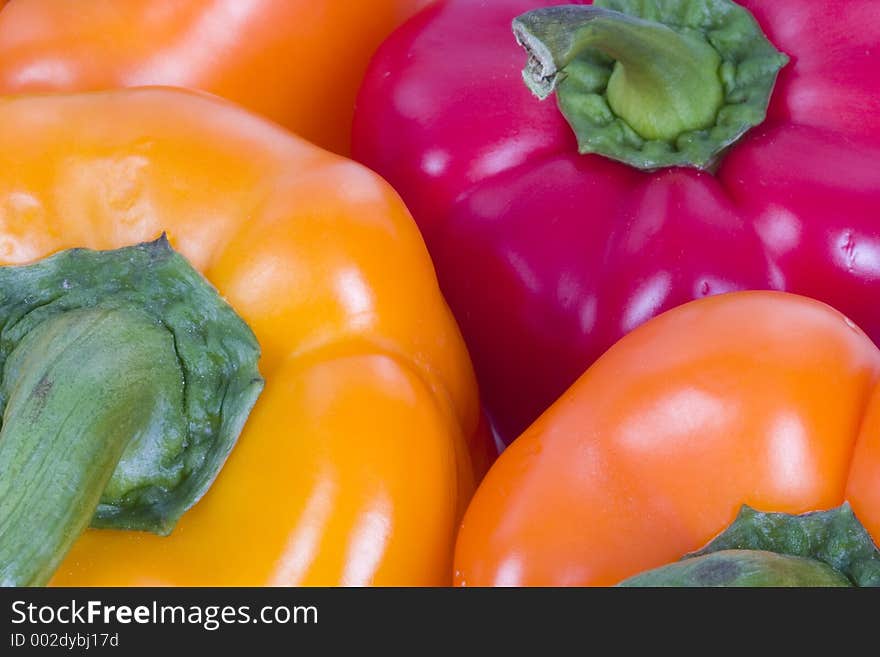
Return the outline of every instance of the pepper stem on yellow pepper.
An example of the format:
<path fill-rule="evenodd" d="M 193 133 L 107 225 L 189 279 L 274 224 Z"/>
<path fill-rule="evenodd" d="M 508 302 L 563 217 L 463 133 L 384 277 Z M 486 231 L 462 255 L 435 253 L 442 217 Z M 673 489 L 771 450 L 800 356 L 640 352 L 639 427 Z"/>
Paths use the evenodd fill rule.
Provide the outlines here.
<path fill-rule="evenodd" d="M 89 525 L 169 533 L 179 517 L 199 499 L 210 486 L 232 448 L 264 383 L 256 367 L 260 349 L 251 331 L 215 291 L 165 240 L 107 252 L 70 250 L 29 266 L 0 268 L 0 344 L 2 428 L 0 432 L 0 585 L 40 585 L 46 583 L 79 534 Z"/>

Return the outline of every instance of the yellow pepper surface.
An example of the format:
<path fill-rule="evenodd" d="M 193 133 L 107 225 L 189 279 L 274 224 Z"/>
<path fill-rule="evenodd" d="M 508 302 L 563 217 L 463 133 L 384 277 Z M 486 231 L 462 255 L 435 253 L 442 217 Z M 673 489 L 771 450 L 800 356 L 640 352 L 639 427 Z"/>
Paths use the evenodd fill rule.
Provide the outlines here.
<path fill-rule="evenodd" d="M 110 249 L 154 239 L 165 231 L 174 247 L 211 281 L 254 331 L 263 349 L 260 368 L 267 385 L 229 459 L 205 497 L 184 516 L 169 537 L 129 531 L 87 530 L 73 547 L 51 582 L 58 585 L 441 585 L 450 584 L 453 543 L 458 520 L 490 455 L 471 366 L 459 331 L 439 291 L 434 271 L 419 233 L 398 195 L 380 178 L 360 165 L 319 149 L 230 104 L 195 92 L 149 88 L 73 95 L 24 96 L 0 99 L 0 265 L 23 264 L 71 247 Z"/>

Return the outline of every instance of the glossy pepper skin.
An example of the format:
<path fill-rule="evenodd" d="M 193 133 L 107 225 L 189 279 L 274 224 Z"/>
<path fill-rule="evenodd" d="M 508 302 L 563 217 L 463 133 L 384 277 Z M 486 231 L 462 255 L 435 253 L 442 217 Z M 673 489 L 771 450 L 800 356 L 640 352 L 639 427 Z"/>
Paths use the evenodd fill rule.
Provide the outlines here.
<path fill-rule="evenodd" d="M 831 509 L 847 501 L 876 544 L 880 537 L 880 351 L 846 316 L 813 299 L 776 292 L 737 292 L 694 301 L 649 321 L 614 345 L 500 457 L 481 484 L 465 516 L 456 549 L 456 582 L 461 585 L 610 585 L 646 570 L 672 562 L 704 546 L 730 524 L 743 504 L 763 512 L 803 513 Z"/>
<path fill-rule="evenodd" d="M 876 63 L 880 24 L 873 0 L 743 0 L 773 45 L 791 59 L 778 78 L 765 122 L 749 132 L 726 153 L 714 174 L 679 168 L 644 173 L 598 155 L 578 155 L 575 137 L 553 100 L 538 101 L 522 82 L 525 54 L 511 35 L 511 21 L 525 11 L 564 3 L 545 0 L 447 0 L 427 9 L 393 34 L 375 55 L 359 96 L 354 133 L 354 156 L 386 177 L 402 195 L 426 236 L 442 285 L 471 349 L 486 404 L 502 437 L 510 442 L 617 339 L 654 315 L 692 299 L 740 289 L 782 289 L 821 299 L 845 312 L 875 340 L 880 340 L 880 316 L 870 299 L 878 293 L 880 154 L 880 76 Z"/>
<path fill-rule="evenodd" d="M 109 249 L 150 240 L 166 231 L 172 245 L 211 281 L 254 331 L 262 348 L 260 368 L 267 384 L 236 446 L 210 490 L 167 538 L 137 532 L 88 530 L 73 547 L 52 581 L 67 585 L 448 584 L 454 532 L 480 467 L 467 449 L 478 434 L 479 409 L 475 383 L 463 341 L 439 291 L 433 268 L 415 224 L 392 188 L 362 166 L 319 149 L 230 104 L 192 92 L 161 88 L 72 95 L 25 96 L 0 100 L 0 258 L 3 264 L 27 263 L 68 247 Z"/>
<path fill-rule="evenodd" d="M 7 94 L 53 91 L 86 91 L 148 85 L 170 85 L 205 90 L 232 100 L 283 125 L 311 141 L 339 153 L 347 153 L 355 93 L 372 52 L 393 28 L 426 4 L 428 0 L 373 0 L 369 2 L 322 0 L 13 0 L 0 4 L 0 93 Z"/>

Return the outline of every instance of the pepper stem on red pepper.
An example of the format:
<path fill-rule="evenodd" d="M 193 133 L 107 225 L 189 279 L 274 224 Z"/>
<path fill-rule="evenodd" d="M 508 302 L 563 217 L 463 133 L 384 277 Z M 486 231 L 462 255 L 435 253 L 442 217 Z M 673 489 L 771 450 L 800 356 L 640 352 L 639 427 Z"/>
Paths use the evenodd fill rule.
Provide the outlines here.
<path fill-rule="evenodd" d="M 79 534 L 88 526 L 145 530 L 167 535 L 181 515 L 207 491 L 232 448 L 264 384 L 256 367 L 260 349 L 251 331 L 217 293 L 165 240 L 107 252 L 70 250 L 29 266 L 0 268 L 0 409 L 3 413 L 0 434 L 0 585 L 40 585 L 47 582 Z"/>
<path fill-rule="evenodd" d="M 542 100 L 555 90 L 560 109 L 574 130 L 582 153 L 598 153 L 643 169 L 676 166 L 711 167 L 721 152 L 751 128 L 763 121 L 777 73 L 788 59 L 770 44 L 749 12 L 729 0 L 671 0 L 661 5 L 630 0 L 599 0 L 593 5 L 570 5 L 531 10 L 513 21 L 514 35 L 530 56 L 523 73 L 527 86 Z"/>
<path fill-rule="evenodd" d="M 746 587 L 815 586 L 845 586 L 880 587 L 880 551 L 847 502 L 840 507 L 826 511 L 794 515 L 783 513 L 762 513 L 745 505 L 732 525 L 704 548 L 686 556 L 678 562 L 639 574 L 622 582 L 620 586 L 639 587 L 673 586 L 678 587 L 739 586 Z"/>

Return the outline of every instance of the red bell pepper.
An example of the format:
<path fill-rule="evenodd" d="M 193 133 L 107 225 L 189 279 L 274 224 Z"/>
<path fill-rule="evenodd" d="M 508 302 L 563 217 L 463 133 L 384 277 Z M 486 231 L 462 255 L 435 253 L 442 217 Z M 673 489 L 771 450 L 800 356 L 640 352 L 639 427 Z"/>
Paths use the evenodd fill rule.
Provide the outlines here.
<path fill-rule="evenodd" d="M 541 96 L 555 88 L 558 103 L 538 100 L 522 81 L 526 54 L 511 33 L 511 20 L 525 12 L 558 4 L 552 0 L 446 0 L 422 12 L 390 37 L 375 56 L 359 95 L 354 131 L 354 155 L 386 177 L 402 195 L 422 227 L 446 293 L 468 341 L 496 429 L 507 441 L 517 435 L 614 341 L 654 315 L 695 298 L 738 289 L 779 289 L 816 297 L 844 311 L 878 342 L 880 323 L 880 209 L 880 19 L 876 0 L 667 0 L 604 0 L 595 4 L 648 18 L 648 24 L 617 16 L 602 30 L 549 13 L 520 24 L 519 37 L 535 53 L 525 73 Z M 736 129 L 738 105 L 756 127 Z M 566 117 L 580 134 L 580 147 Z"/>

